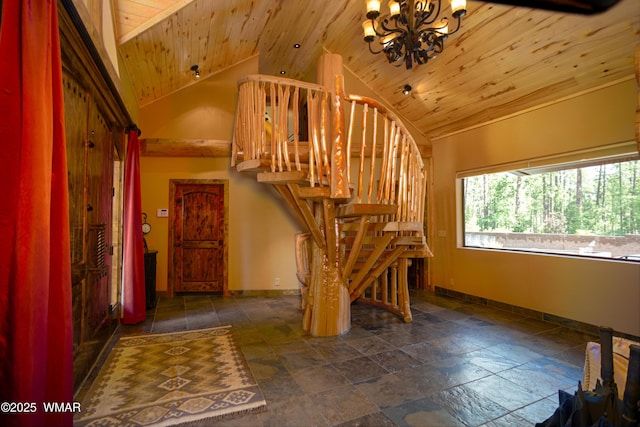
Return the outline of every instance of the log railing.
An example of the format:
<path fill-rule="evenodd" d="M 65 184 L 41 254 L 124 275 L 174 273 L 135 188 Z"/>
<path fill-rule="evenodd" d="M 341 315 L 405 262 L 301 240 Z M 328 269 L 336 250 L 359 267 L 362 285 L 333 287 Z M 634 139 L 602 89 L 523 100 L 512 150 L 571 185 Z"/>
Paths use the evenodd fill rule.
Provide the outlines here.
<path fill-rule="evenodd" d="M 351 188 L 352 204 L 389 204 L 398 206 L 396 221 L 409 222 L 423 222 L 426 181 L 426 174 L 420 151 L 411 135 L 396 116 L 374 99 L 354 95 L 342 96 L 339 90 L 336 94 L 348 108 L 350 114 L 345 118 L 346 138 L 337 138 L 331 131 L 337 116 L 344 114 L 340 109 L 343 103 L 331 107 L 329 89 L 319 85 L 289 79 L 258 75 L 251 75 L 239 80 L 239 95 L 232 148 L 232 167 L 243 161 L 255 161 L 273 172 L 307 171 L 310 186 L 323 186 L 336 181 L 331 179 L 331 173 L 337 170 L 331 159 L 335 159 L 336 148 L 333 144 L 343 144 L 341 152 L 346 153 L 346 170 L 352 172 L 340 177 L 347 188 Z M 356 168 L 352 170 L 352 158 L 358 158 Z M 332 194 L 339 194 L 339 190 L 332 188 Z"/>
<path fill-rule="evenodd" d="M 347 123 L 347 170 L 351 170 L 351 158 L 354 154 L 358 157 L 355 180 L 349 182 L 355 187 L 353 203 L 389 204 L 398 206 L 395 220 L 401 222 L 423 222 L 426 182 L 426 173 L 420 152 L 413 138 L 398 118 L 374 99 L 349 94 L 345 99 L 350 106 L 350 112 Z"/>
<path fill-rule="evenodd" d="M 274 172 L 307 171 L 311 185 L 326 183 L 329 158 L 327 135 L 322 124 L 327 122 L 329 116 L 328 109 L 329 90 L 322 86 L 289 79 L 258 75 L 251 75 L 239 80 L 239 91 L 232 148 L 232 168 L 241 162 L 252 162 Z"/>

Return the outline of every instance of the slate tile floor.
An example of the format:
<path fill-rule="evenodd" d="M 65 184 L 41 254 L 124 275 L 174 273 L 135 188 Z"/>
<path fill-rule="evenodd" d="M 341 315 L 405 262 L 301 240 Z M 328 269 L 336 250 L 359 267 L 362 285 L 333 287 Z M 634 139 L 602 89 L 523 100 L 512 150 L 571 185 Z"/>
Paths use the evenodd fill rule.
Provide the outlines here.
<path fill-rule="evenodd" d="M 300 296 L 258 297 L 229 297 L 198 295 L 161 298 L 153 312 L 149 312 L 147 321 L 138 325 L 121 327 L 119 333 L 126 335 L 178 331 L 231 324 L 255 378 L 267 399 L 267 411 L 219 422 L 224 426 L 530 426 L 547 418 L 557 408 L 557 393 L 560 388 L 573 392 L 582 376 L 585 344 L 597 337 L 524 316 L 432 293 L 412 292 L 413 323 L 405 323 L 398 317 L 381 309 L 356 303 L 352 307 L 352 328 L 345 336 L 330 338 L 315 338 L 305 335 L 301 329 Z"/>

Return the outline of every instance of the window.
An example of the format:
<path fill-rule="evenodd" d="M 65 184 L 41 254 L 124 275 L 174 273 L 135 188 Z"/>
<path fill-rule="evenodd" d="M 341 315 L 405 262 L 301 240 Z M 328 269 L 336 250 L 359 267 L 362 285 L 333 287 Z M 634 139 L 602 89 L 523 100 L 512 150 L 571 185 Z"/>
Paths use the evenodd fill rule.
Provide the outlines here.
<path fill-rule="evenodd" d="M 552 159 L 541 160 L 537 166 L 508 169 L 508 165 L 500 166 L 501 171 L 467 172 L 462 174 L 462 188 L 464 228 L 464 246 L 469 247 L 516 250 L 582 256 L 616 258 L 640 263 L 640 163 L 637 153 L 617 155 L 584 160 L 554 163 Z M 528 166 L 536 162 L 525 162 L 514 166 Z M 565 160 L 576 156 L 565 156 Z"/>

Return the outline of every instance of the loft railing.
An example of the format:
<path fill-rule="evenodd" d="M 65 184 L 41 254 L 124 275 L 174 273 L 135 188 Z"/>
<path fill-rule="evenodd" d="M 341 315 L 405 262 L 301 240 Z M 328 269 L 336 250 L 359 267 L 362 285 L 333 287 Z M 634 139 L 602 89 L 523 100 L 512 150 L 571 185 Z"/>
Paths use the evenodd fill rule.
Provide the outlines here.
<path fill-rule="evenodd" d="M 328 119 L 328 89 L 320 85 L 307 83 L 296 80 L 259 75 L 251 75 L 239 80 L 239 92 L 234 133 L 232 144 L 232 168 L 241 162 L 252 161 L 260 161 L 260 165 L 274 172 L 295 171 L 308 171 L 312 186 L 318 182 L 322 184 L 325 173 L 323 166 L 328 166 L 328 159 L 326 134 L 321 128 L 321 124 Z"/>
<path fill-rule="evenodd" d="M 423 222 L 426 182 L 426 173 L 420 152 L 413 138 L 398 118 L 374 99 L 349 94 L 345 99 L 350 106 L 350 112 L 347 122 L 348 129 L 346 152 L 350 154 L 347 158 L 347 170 L 351 170 L 352 157 L 355 153 L 358 158 L 355 180 L 349 180 L 355 185 L 354 203 L 390 204 L 398 207 L 395 220 L 401 222 Z"/>
<path fill-rule="evenodd" d="M 310 186 L 331 186 L 331 197 L 348 200 L 353 204 L 385 204 L 398 206 L 393 221 L 423 223 L 426 183 L 426 172 L 418 147 L 400 119 L 374 99 L 353 95 L 343 96 L 339 81 L 334 93 L 327 87 L 295 80 L 261 75 L 251 75 L 239 80 L 239 95 L 232 148 L 232 166 L 249 161 L 253 166 L 276 172 L 305 172 Z M 350 113 L 346 117 L 345 108 Z"/>

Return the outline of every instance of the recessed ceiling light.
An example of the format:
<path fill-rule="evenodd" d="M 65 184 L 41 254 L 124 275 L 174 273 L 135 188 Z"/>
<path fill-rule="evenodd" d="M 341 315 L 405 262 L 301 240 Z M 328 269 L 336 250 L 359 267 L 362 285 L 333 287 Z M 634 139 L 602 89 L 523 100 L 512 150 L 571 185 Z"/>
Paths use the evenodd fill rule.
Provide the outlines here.
<path fill-rule="evenodd" d="M 295 47 L 296 49 L 301 47 L 302 46 L 298 43 L 295 43 L 294 45 L 294 49 Z"/>
<path fill-rule="evenodd" d="M 285 75 L 286 73 L 286 71 L 285 70 L 281 70 L 280 73 L 281 75 Z"/>
<path fill-rule="evenodd" d="M 402 93 L 405 95 L 409 95 L 410 91 L 411 93 L 412 87 L 410 85 L 406 84 L 403 89 Z"/>

